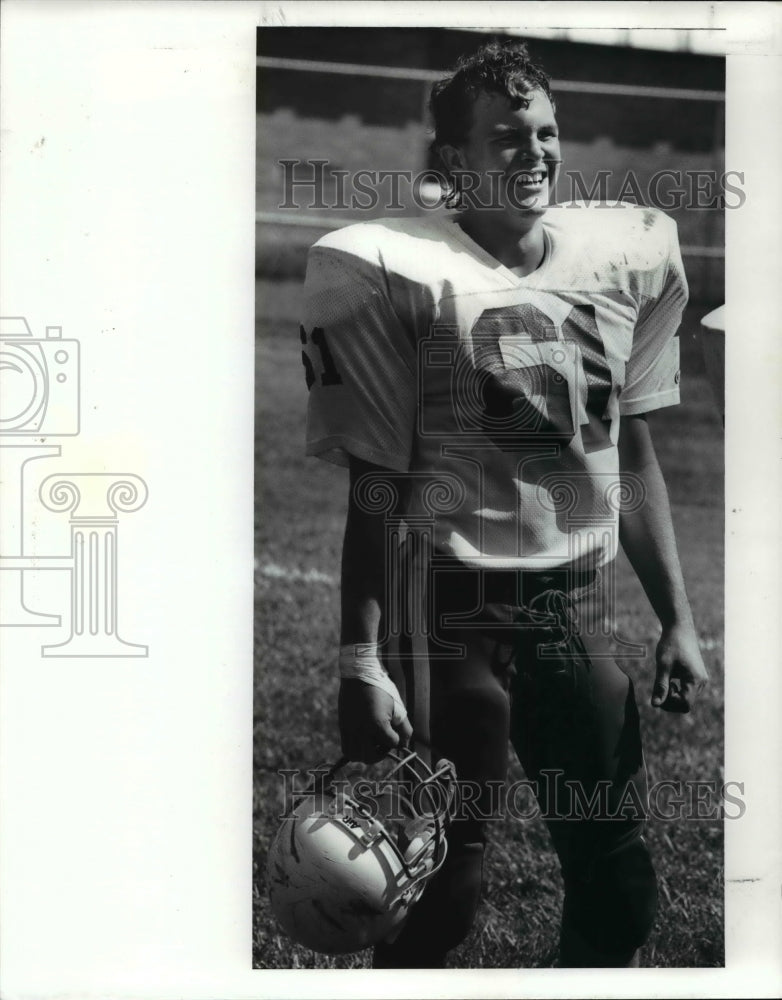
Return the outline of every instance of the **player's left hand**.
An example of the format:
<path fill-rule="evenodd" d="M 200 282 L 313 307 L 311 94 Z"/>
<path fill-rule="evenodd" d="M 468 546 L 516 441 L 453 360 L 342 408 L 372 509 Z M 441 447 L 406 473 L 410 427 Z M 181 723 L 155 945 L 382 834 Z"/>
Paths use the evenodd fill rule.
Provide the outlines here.
<path fill-rule="evenodd" d="M 651 703 L 655 707 L 671 712 L 688 713 L 695 699 L 708 682 L 709 676 L 702 658 L 695 629 L 691 626 L 674 625 L 664 630 L 657 646 L 656 653 L 657 668 Z"/>

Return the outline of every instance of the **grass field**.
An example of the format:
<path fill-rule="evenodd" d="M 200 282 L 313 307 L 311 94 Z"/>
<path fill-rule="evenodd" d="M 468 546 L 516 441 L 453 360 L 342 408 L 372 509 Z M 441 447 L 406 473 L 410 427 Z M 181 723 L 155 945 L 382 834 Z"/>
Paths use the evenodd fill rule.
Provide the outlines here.
<path fill-rule="evenodd" d="M 279 820 L 283 786 L 276 769 L 313 766 L 338 756 L 336 719 L 338 620 L 338 569 L 348 490 L 345 472 L 303 455 L 306 390 L 301 364 L 297 317 L 301 296 L 300 281 L 258 281 L 256 310 L 256 545 L 253 960 L 254 968 L 365 968 L 368 952 L 335 960 L 296 947 L 278 932 L 269 910 L 265 880 L 265 855 Z M 722 781 L 723 705 L 723 437 L 693 336 L 699 318 L 709 307 L 689 308 L 682 330 L 683 405 L 655 415 L 652 423 L 661 463 L 667 476 L 683 566 L 700 639 L 713 682 L 691 715 L 677 716 L 653 711 L 649 705 L 654 666 L 635 659 L 623 664 L 637 685 L 650 781 Z M 540 820 L 495 823 L 486 866 L 486 890 L 472 934 L 452 958 L 453 967 L 548 967 L 554 962 L 561 894 L 558 866 Z M 659 967 L 699 967 L 723 965 L 723 841 L 721 820 L 655 820 L 650 825 L 647 838 L 656 862 L 661 893 L 659 918 L 641 964 Z M 620 564 L 620 632 L 653 648 L 658 628 L 633 572 Z M 522 777 L 517 764 L 510 777 Z"/>

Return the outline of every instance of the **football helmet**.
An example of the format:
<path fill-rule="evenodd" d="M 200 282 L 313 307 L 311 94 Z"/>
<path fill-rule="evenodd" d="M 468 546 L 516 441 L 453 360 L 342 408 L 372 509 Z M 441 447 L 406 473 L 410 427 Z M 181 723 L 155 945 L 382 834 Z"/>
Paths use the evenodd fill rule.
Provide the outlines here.
<path fill-rule="evenodd" d="M 456 785 L 454 765 L 441 759 L 433 770 L 415 752 L 395 749 L 374 769 L 342 760 L 330 770 L 319 774 L 309 788 L 294 797 L 293 807 L 280 826 L 269 853 L 267 866 L 271 908 L 281 927 L 292 940 L 315 951 L 328 954 L 340 954 L 358 951 L 395 937 L 428 880 L 442 867 L 446 854 L 445 826 L 452 810 Z"/>

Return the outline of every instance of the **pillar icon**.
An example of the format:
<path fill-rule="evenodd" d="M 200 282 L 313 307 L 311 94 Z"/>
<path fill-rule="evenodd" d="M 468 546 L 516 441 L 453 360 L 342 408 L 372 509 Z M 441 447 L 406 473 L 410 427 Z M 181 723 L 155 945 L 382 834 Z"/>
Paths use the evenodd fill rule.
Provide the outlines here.
<path fill-rule="evenodd" d="M 146 657 L 148 646 L 124 641 L 118 634 L 118 597 L 117 593 L 119 514 L 137 511 L 147 500 L 147 486 L 139 476 L 129 474 L 93 473 L 65 473 L 51 475 L 42 482 L 39 493 L 43 505 L 52 512 L 69 512 L 71 535 L 71 634 L 64 643 L 42 646 L 42 655 L 48 657 L 76 657 L 93 656 Z"/>

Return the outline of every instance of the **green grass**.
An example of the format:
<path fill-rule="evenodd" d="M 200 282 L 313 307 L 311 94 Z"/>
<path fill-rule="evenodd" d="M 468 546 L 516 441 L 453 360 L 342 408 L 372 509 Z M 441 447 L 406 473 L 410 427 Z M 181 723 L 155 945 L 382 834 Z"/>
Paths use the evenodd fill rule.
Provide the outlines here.
<path fill-rule="evenodd" d="M 299 282 L 258 282 L 256 370 L 257 375 L 255 701 L 253 965 L 258 968 L 355 968 L 367 966 L 367 953 L 332 960 L 293 945 L 278 932 L 268 908 L 265 879 L 265 855 L 279 820 L 283 788 L 276 769 L 311 766 L 338 756 L 336 719 L 338 618 L 338 572 L 347 493 L 346 473 L 303 455 L 306 395 L 296 317 L 302 292 Z M 723 438 L 693 337 L 701 308 L 688 311 L 682 331 L 683 405 L 655 415 L 652 422 L 660 460 L 668 480 L 681 558 L 702 647 L 713 681 L 692 715 L 676 716 L 652 710 L 649 703 L 654 667 L 636 659 L 622 663 L 636 683 L 650 780 L 722 780 L 723 678 Z M 494 823 L 486 868 L 486 889 L 473 932 L 452 958 L 453 967 L 548 967 L 554 962 L 561 895 L 558 865 L 540 820 Z M 655 858 L 662 895 L 656 928 L 642 959 L 644 965 L 662 967 L 715 967 L 723 964 L 723 824 L 714 820 L 657 820 L 650 823 L 647 838 Z M 653 648 L 658 629 L 643 592 L 626 563 L 619 560 L 620 632 Z M 293 581 L 277 574 L 279 570 L 302 575 Z M 523 776 L 516 764 L 510 779 Z"/>

